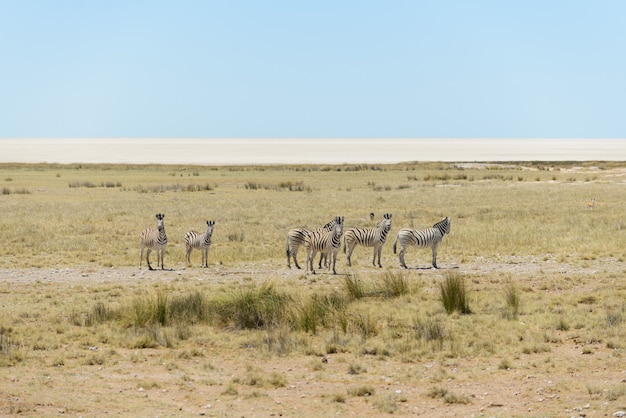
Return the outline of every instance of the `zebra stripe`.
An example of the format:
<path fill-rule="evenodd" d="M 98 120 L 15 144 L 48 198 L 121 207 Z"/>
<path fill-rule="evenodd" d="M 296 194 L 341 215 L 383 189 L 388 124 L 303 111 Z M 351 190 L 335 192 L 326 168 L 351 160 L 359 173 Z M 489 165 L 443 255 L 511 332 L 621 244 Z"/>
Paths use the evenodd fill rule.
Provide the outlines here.
<path fill-rule="evenodd" d="M 451 222 L 449 218 L 445 217 L 442 221 L 436 223 L 433 227 L 422 230 L 406 229 L 401 229 L 398 233 L 393 245 L 394 255 L 396 252 L 396 245 L 399 240 L 401 247 L 399 254 L 400 263 L 402 267 L 407 268 L 404 257 L 407 246 L 414 246 L 418 248 L 432 248 L 432 264 L 434 268 L 438 268 L 436 260 L 438 248 L 442 241 L 444 235 L 450 233 L 450 226 Z"/>
<path fill-rule="evenodd" d="M 361 245 L 365 247 L 374 247 L 372 264 L 376 267 L 376 257 L 378 254 L 378 266 L 382 268 L 381 261 L 382 246 L 386 241 L 387 235 L 390 230 L 392 225 L 391 214 L 386 213 L 381 221 L 377 224 L 375 228 L 351 228 L 346 231 L 344 238 L 344 251 L 347 255 L 348 266 L 351 266 L 351 256 L 354 249 L 357 245 Z"/>
<path fill-rule="evenodd" d="M 331 231 L 324 230 L 312 231 L 307 235 L 304 245 L 307 250 L 307 271 L 311 271 L 315 275 L 315 271 L 313 268 L 313 263 L 316 253 L 320 252 L 323 254 L 330 254 L 332 257 L 332 268 L 333 274 L 336 274 L 335 266 L 336 264 L 337 254 L 341 246 L 341 236 L 343 232 L 343 217 L 336 217 L 336 223 Z"/>
<path fill-rule="evenodd" d="M 164 268 L 164 257 L 168 240 L 165 232 L 164 223 L 164 214 L 156 214 L 157 224 L 157 229 L 152 228 L 148 228 L 141 232 L 140 237 L 140 269 L 142 262 L 144 247 L 147 249 L 146 254 L 146 259 L 149 269 L 153 271 L 153 269 L 150 263 L 149 256 L 152 250 L 155 250 L 157 254 L 157 268 L 160 263 L 162 271 Z"/>
<path fill-rule="evenodd" d="M 298 250 L 300 246 L 304 245 L 306 238 L 312 231 L 305 228 L 294 228 L 289 231 L 287 237 L 286 246 L 286 250 L 288 265 L 291 269 L 290 258 L 292 258 L 297 268 L 300 269 L 300 267 L 297 261 L 297 256 Z M 331 231 L 334 227 L 336 223 L 336 220 L 332 220 L 321 228 L 314 231 Z M 320 269 L 321 265 L 322 257 L 320 257 Z"/>
<path fill-rule="evenodd" d="M 201 234 L 193 230 L 186 233 L 184 239 L 186 250 L 186 260 L 188 264 L 191 264 L 190 255 L 193 249 L 196 248 L 200 250 L 202 254 L 202 262 L 201 266 L 208 268 L 208 253 L 210 248 L 212 235 L 215 221 L 211 220 L 212 221 L 206 221 L 207 227 L 204 233 Z"/>

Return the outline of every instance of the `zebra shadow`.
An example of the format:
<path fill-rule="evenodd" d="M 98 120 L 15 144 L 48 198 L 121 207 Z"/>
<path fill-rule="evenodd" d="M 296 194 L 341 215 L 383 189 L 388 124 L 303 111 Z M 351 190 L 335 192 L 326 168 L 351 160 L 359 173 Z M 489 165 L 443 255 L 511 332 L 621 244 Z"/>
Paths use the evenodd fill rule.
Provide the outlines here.
<path fill-rule="evenodd" d="M 427 267 L 422 267 L 418 266 L 414 267 L 409 267 L 404 270 L 408 270 L 424 271 L 431 270 L 446 270 L 459 269 L 459 265 L 455 265 L 453 266 L 449 266 L 443 267 L 439 266 L 438 268 L 435 268 L 431 266 Z"/>

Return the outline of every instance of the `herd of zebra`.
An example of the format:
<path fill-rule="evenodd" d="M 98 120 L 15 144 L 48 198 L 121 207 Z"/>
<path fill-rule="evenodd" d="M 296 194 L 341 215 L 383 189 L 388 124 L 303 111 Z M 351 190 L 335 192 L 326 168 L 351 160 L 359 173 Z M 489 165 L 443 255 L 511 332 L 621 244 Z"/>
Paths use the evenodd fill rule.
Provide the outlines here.
<path fill-rule="evenodd" d="M 301 268 L 297 261 L 298 249 L 302 246 L 307 250 L 306 265 L 307 271 L 315 275 L 314 260 L 319 251 L 320 254 L 318 269 L 322 269 L 322 261 L 336 274 L 336 261 L 341 245 L 341 238 L 344 234 L 344 243 L 343 250 L 346 255 L 348 266 L 351 266 L 351 256 L 356 246 L 373 247 L 372 265 L 382 267 L 381 260 L 382 249 L 392 225 L 391 214 L 385 213 L 382 220 L 372 228 L 349 227 L 343 234 L 344 216 L 339 216 L 319 229 L 311 230 L 304 228 L 293 228 L 287 234 L 286 246 L 287 264 L 290 269 L 292 257 L 296 268 Z M 429 228 L 420 230 L 404 228 L 399 231 L 393 244 L 393 253 L 397 254 L 397 243 L 401 248 L 398 254 L 401 267 L 406 269 L 405 254 L 407 248 L 411 246 L 419 248 L 432 248 L 432 267 L 437 268 L 437 252 L 445 234 L 450 232 L 451 219 L 446 217 Z M 146 261 L 149 269 L 154 270 L 148 257 L 153 249 L 157 253 L 157 265 L 164 269 L 164 257 L 168 240 L 165 232 L 164 221 L 164 214 L 158 213 L 156 217 L 157 221 L 157 229 L 147 228 L 140 235 L 140 269 L 145 247 L 146 251 Z M 202 267 L 208 267 L 208 255 L 215 221 L 206 221 L 207 227 L 203 234 L 192 230 L 186 233 L 184 239 L 186 250 L 186 260 L 189 265 L 192 249 L 199 249 L 202 254 Z M 372 212 L 370 219 L 375 218 Z"/>

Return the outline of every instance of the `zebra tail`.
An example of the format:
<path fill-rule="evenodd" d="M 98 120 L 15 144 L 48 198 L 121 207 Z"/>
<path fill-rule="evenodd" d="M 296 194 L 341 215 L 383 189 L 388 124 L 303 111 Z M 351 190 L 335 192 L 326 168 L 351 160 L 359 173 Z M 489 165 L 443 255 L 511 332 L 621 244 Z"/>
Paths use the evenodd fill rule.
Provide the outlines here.
<path fill-rule="evenodd" d="M 343 251 L 345 255 L 346 252 L 346 238 L 344 234 L 344 242 Z"/>
<path fill-rule="evenodd" d="M 393 249 L 393 253 L 396 254 L 396 245 L 398 240 L 398 236 L 397 235 L 395 241 L 394 239 Z"/>
<path fill-rule="evenodd" d="M 290 257 L 290 248 L 289 241 L 289 237 L 288 235 L 286 242 L 286 253 L 287 257 Z"/>

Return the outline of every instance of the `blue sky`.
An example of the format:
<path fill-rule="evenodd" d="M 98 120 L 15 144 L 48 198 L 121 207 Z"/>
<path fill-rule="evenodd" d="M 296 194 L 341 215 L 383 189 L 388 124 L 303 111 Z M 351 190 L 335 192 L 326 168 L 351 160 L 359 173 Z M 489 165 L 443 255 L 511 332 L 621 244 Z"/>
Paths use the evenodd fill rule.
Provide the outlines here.
<path fill-rule="evenodd" d="M 542 138 L 625 138 L 626 131 L 626 1 L 527 0 L 417 1 L 194 1 L 0 0 L 0 137 L 291 137 Z"/>

